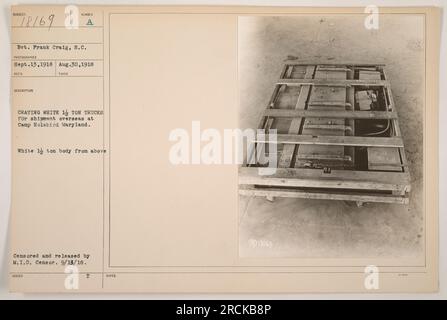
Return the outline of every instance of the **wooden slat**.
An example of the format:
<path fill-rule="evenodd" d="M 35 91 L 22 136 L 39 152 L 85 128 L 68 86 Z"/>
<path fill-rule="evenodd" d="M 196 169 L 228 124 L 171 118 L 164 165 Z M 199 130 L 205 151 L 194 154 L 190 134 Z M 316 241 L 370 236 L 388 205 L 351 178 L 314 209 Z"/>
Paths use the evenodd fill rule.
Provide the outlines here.
<path fill-rule="evenodd" d="M 259 175 L 258 168 L 254 167 L 239 167 L 239 185 L 262 185 L 271 186 L 294 187 L 324 188 L 347 189 L 382 190 L 409 190 L 409 179 L 408 174 L 401 172 L 374 172 L 362 171 L 340 170 L 333 170 L 329 173 L 324 173 L 323 170 L 314 169 L 292 168 L 280 168 L 276 169 L 276 173 L 271 175 Z"/>
<path fill-rule="evenodd" d="M 350 62 L 350 63 L 337 62 L 331 63 L 333 62 L 329 63 L 319 63 L 320 66 L 337 66 L 356 67 L 374 67 L 385 66 L 385 64 L 381 64 L 363 63 L 354 63 Z M 315 64 L 315 62 L 311 63 L 310 62 L 306 62 L 300 61 L 302 62 L 298 62 L 291 60 L 286 60 L 285 64 L 289 65 L 293 65 L 298 66 L 306 65 Z"/>
<path fill-rule="evenodd" d="M 352 131 L 352 128 L 348 126 L 344 125 L 330 124 L 331 125 L 325 124 L 305 124 L 303 128 L 306 129 L 314 129 L 333 130 L 340 130 L 344 131 L 348 130 Z"/>
<path fill-rule="evenodd" d="M 385 89 L 390 104 L 389 104 L 388 108 L 397 114 L 397 110 L 395 104 L 391 89 L 391 85 L 387 85 L 384 89 Z M 402 148 L 399 148 L 399 154 L 400 154 L 403 166 L 404 172 L 407 172 L 409 175 L 409 169 L 404 147 L 400 147 Z M 399 123 L 396 116 L 396 119 L 393 119 L 392 121 L 396 136 L 401 137 L 401 133 Z M 388 77 L 385 71 L 386 70 L 382 70 L 383 75 L 385 80 L 388 80 Z"/>
<path fill-rule="evenodd" d="M 336 101 L 313 101 L 308 104 L 310 106 L 338 106 L 347 107 L 351 107 L 351 104 L 346 102 Z"/>
<path fill-rule="evenodd" d="M 354 112 L 355 106 L 355 91 L 354 87 L 348 87 L 346 91 L 346 94 L 347 100 L 350 104 L 350 107 L 347 108 L 349 111 Z M 350 164 L 346 166 L 346 169 L 350 169 L 355 167 L 355 161 L 356 159 L 355 154 L 356 156 L 355 148 L 350 147 L 346 147 L 345 149 L 345 153 L 349 154 L 351 156 L 351 160 Z M 347 137 L 348 136 L 354 136 L 355 134 L 355 127 L 356 121 L 352 118 L 346 118 L 346 123 L 353 129 L 351 130 L 346 132 Z M 347 79 L 354 79 L 355 73 L 355 68 L 352 68 L 350 72 L 347 73 Z"/>
<path fill-rule="evenodd" d="M 347 155 L 333 155 L 327 154 L 329 155 L 323 154 L 317 154 L 305 153 L 307 154 L 302 154 L 299 156 L 301 160 L 302 159 L 317 159 L 333 161 L 350 161 L 351 159 L 351 157 Z"/>
<path fill-rule="evenodd" d="M 348 72 L 352 70 L 348 68 L 336 67 L 320 67 L 319 66 L 318 71 L 324 71 L 335 72 L 339 71 Z"/>
<path fill-rule="evenodd" d="M 278 167 L 290 167 L 293 156 L 296 146 L 294 145 L 285 145 L 282 152 L 278 163 Z M 310 86 L 302 86 L 299 95 L 295 108 L 295 110 L 304 110 L 306 105 L 307 100 L 310 92 Z M 294 118 L 291 122 L 288 133 L 291 134 L 298 134 L 301 125 L 302 119 L 300 118 Z M 315 66 L 307 66 L 306 71 L 304 78 L 308 79 L 312 78 L 315 70 Z"/>
<path fill-rule="evenodd" d="M 397 119 L 397 112 L 377 111 L 352 111 L 348 110 L 344 111 L 342 110 L 338 111 L 310 110 L 300 110 L 278 109 L 268 109 L 264 112 L 264 116 L 269 117 L 282 117 L 286 118 L 291 117 L 320 118 L 333 118 L 356 119 Z"/>
<path fill-rule="evenodd" d="M 385 80 L 337 80 L 315 79 L 278 79 L 277 84 L 292 86 L 295 85 L 306 85 L 329 86 L 335 86 L 333 87 L 342 86 L 387 86 L 389 83 Z"/>
<path fill-rule="evenodd" d="M 391 195 L 375 195 L 356 193 L 311 192 L 274 188 L 256 188 L 252 186 L 245 186 L 239 189 L 239 194 L 243 195 L 254 196 L 279 197 L 300 198 L 324 200 L 345 200 L 350 201 L 373 202 L 387 203 L 408 204 L 409 200 L 408 197 Z"/>
<path fill-rule="evenodd" d="M 322 136 L 300 135 L 278 134 L 276 136 L 276 140 L 269 140 L 269 136 L 265 134 L 265 139 L 256 139 L 255 142 L 260 143 L 294 144 L 317 145 L 337 145 L 348 146 L 371 147 L 403 147 L 403 140 L 399 137 L 369 137 L 347 136 Z"/>
<path fill-rule="evenodd" d="M 377 69 L 378 68 L 372 67 L 355 67 L 355 70 L 362 71 L 381 71 Z"/>

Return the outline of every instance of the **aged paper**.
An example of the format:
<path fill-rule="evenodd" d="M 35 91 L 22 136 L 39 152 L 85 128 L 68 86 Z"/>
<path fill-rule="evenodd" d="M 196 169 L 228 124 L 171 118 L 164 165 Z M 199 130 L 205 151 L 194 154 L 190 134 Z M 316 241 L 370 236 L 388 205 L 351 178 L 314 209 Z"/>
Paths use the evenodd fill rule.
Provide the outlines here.
<path fill-rule="evenodd" d="M 436 8 L 381 8 L 366 14 L 364 8 L 210 7 L 16 6 L 11 7 L 13 167 L 10 266 L 10 291 L 23 292 L 436 292 L 438 281 L 437 93 L 438 89 L 439 12 Z M 284 92 L 299 100 L 277 100 L 286 112 L 300 114 L 300 106 L 311 112 L 311 103 L 338 107 L 340 102 L 318 100 L 319 91 L 313 91 L 313 99 L 302 98 L 313 87 L 321 86 L 332 95 L 341 93 L 343 112 L 364 112 L 398 121 L 402 130 L 391 129 L 379 122 L 361 137 L 348 137 L 354 123 L 334 120 L 304 123 L 310 133 L 299 141 L 312 145 L 294 154 L 290 145 L 279 150 L 280 161 L 315 158 L 315 147 L 308 140 L 334 128 L 344 133 L 341 139 L 320 138 L 319 144 L 330 145 L 318 159 L 325 164 L 303 169 L 320 171 L 323 179 L 312 178 L 321 188 L 330 186 L 333 193 L 281 189 L 272 197 L 272 185 L 259 197 L 258 183 L 284 183 L 285 177 L 268 178 L 262 173 L 249 181 L 256 195 L 240 190 L 240 167 L 235 138 L 238 129 L 256 129 L 277 80 L 287 83 Z M 368 179 L 383 179 L 372 186 L 327 161 L 353 160 L 348 147 L 355 146 L 354 155 L 366 155 L 365 146 L 370 147 L 368 160 L 351 164 L 358 171 L 366 171 Z M 277 123 L 279 139 L 297 139 L 293 122 Z M 361 195 L 339 188 L 329 174 L 353 188 L 363 188 Z M 390 181 L 399 174 L 395 169 L 409 173 L 408 185 Z M 285 63 L 308 66 L 294 69 L 281 78 L 281 69 Z M 391 83 L 394 94 L 375 91 Z M 357 92 L 351 103 L 344 102 L 355 85 Z M 286 174 L 310 172 L 288 167 Z M 382 99 L 389 109 L 374 109 Z M 381 156 L 390 146 L 400 150 Z M 303 177 L 291 181 L 301 189 Z"/>

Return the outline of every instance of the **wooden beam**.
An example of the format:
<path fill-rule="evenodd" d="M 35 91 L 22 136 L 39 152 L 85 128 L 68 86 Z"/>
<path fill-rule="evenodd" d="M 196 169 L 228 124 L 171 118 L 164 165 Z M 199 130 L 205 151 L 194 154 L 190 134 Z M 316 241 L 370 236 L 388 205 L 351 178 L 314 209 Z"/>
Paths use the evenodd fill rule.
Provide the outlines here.
<path fill-rule="evenodd" d="M 277 134 L 275 140 L 269 140 L 269 135 L 265 135 L 265 139 L 256 139 L 255 143 L 266 143 L 289 144 L 325 145 L 337 145 L 348 146 L 371 147 L 391 147 L 398 148 L 403 147 L 403 140 L 399 137 L 371 137 L 349 136 L 322 136 L 300 135 Z"/>
<path fill-rule="evenodd" d="M 275 117 L 292 118 L 296 117 L 315 118 L 333 118 L 356 119 L 397 119 L 397 112 L 379 111 L 358 111 L 342 110 L 338 111 L 334 110 L 333 111 L 317 110 L 303 110 L 281 109 L 267 109 L 264 113 L 264 117 Z"/>
<path fill-rule="evenodd" d="M 352 158 L 348 155 L 333 155 L 319 154 L 315 154 L 307 153 L 305 154 L 301 154 L 297 157 L 299 157 L 299 159 L 306 160 L 316 159 L 334 161 L 350 161 L 351 159 Z"/>
<path fill-rule="evenodd" d="M 351 112 L 355 112 L 355 88 L 353 87 L 348 87 L 346 91 L 346 94 L 347 100 L 350 104 L 350 107 L 346 108 Z M 350 147 L 346 147 L 345 149 L 345 153 L 349 154 L 351 156 L 351 160 L 350 164 L 346 166 L 347 170 L 349 168 L 354 168 L 355 166 L 356 155 L 355 148 Z M 355 134 L 355 129 L 356 121 L 352 118 L 346 118 L 346 123 L 353 129 L 351 130 L 346 132 L 347 137 L 348 136 L 354 136 Z M 355 73 L 354 69 L 355 70 L 357 68 L 352 68 L 350 72 L 347 73 L 347 79 L 354 79 Z"/>
<path fill-rule="evenodd" d="M 334 101 L 311 101 L 313 102 L 309 102 L 308 106 L 334 106 L 347 107 L 351 107 L 351 104 L 346 102 Z"/>
<path fill-rule="evenodd" d="M 346 189 L 381 190 L 409 190 L 410 183 L 408 174 L 401 172 L 376 172 L 362 171 L 340 170 L 333 170 L 329 173 L 324 173 L 324 170 L 314 169 L 292 168 L 277 168 L 275 174 L 269 175 L 259 175 L 257 167 L 239 167 L 239 185 L 259 185 L 270 186 L 293 187 L 323 188 Z"/>
<path fill-rule="evenodd" d="M 348 72 L 352 70 L 348 68 L 337 67 L 334 67 L 324 66 L 325 67 L 320 67 L 319 66 L 318 71 L 324 71 L 335 72 L 339 71 Z"/>
<path fill-rule="evenodd" d="M 331 66 L 337 66 L 356 67 L 372 67 L 385 66 L 385 64 L 381 64 L 363 63 L 348 63 L 338 62 L 336 63 L 317 63 L 317 65 L 328 67 Z M 300 61 L 302 62 L 296 62 L 293 60 L 286 60 L 285 64 L 289 65 L 293 65 L 298 66 L 306 65 L 315 64 L 315 62 L 309 63 L 311 62 L 306 62 Z"/>
<path fill-rule="evenodd" d="M 278 163 L 278 167 L 290 167 L 291 165 L 292 159 L 295 151 L 296 145 L 286 145 L 283 149 Z M 302 86 L 299 95 L 295 108 L 295 110 L 304 110 L 307 102 L 310 91 L 310 86 Z M 294 118 L 291 122 L 288 132 L 290 134 L 298 134 L 301 126 L 302 118 Z M 305 79 L 311 79 L 313 76 L 315 70 L 315 66 L 307 66 L 306 70 Z"/>
<path fill-rule="evenodd" d="M 316 79 L 279 79 L 276 84 L 283 85 L 292 86 L 296 85 L 300 86 L 305 85 L 330 86 L 335 86 L 333 87 L 342 86 L 387 86 L 389 83 L 385 80 L 338 80 Z"/>
<path fill-rule="evenodd" d="M 408 204 L 409 200 L 407 196 L 385 195 L 380 194 L 376 195 L 357 193 L 345 193 L 323 192 L 318 192 L 314 191 L 310 192 L 290 189 L 270 188 L 258 188 L 251 186 L 245 186 L 239 189 L 239 194 L 243 195 L 254 196 L 277 197 L 302 198 L 310 199 L 329 200 L 340 200 L 353 201 L 372 202 L 389 203 Z"/>
<path fill-rule="evenodd" d="M 304 124 L 303 128 L 306 129 L 313 129 L 332 130 L 341 130 L 345 131 L 347 130 L 352 131 L 352 128 L 348 126 L 344 125 L 328 124 Z"/>

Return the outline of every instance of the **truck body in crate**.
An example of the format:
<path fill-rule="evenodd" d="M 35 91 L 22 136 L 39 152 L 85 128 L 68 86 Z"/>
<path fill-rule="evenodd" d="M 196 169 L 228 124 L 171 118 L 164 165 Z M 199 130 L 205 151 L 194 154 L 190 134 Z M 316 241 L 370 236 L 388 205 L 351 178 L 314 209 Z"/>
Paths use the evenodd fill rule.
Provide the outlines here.
<path fill-rule="evenodd" d="M 366 202 L 377 202 L 407 204 L 409 200 L 410 178 L 396 107 L 393 100 L 390 84 L 387 78 L 383 65 L 361 64 L 297 64 L 291 63 L 285 65 L 274 87 L 272 95 L 258 127 L 266 133 L 264 139 L 255 139 L 247 156 L 247 160 L 239 169 L 239 193 L 243 195 L 265 196 L 269 199 L 276 197 L 296 197 L 303 198 L 354 201 L 360 205 Z M 260 152 L 268 153 L 270 144 L 275 142 L 277 157 L 274 174 L 259 175 L 259 167 L 271 165 L 255 161 Z M 269 139 L 269 132 L 276 132 L 275 139 Z"/>

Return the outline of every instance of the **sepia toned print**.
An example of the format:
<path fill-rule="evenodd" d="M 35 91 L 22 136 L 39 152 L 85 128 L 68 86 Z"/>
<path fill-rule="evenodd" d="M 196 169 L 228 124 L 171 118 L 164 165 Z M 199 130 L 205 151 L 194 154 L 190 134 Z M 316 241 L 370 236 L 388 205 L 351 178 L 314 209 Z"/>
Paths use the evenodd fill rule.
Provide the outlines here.
<path fill-rule="evenodd" d="M 184 292 L 217 293 L 372 292 L 429 292 L 437 289 L 438 274 L 437 229 L 437 88 L 440 10 L 433 8 L 380 8 L 378 16 L 365 13 L 365 8 L 111 6 L 17 6 L 11 8 L 11 75 L 12 179 L 9 285 L 12 292 Z M 256 141 L 256 157 L 245 158 L 254 152 L 248 136 Z"/>

